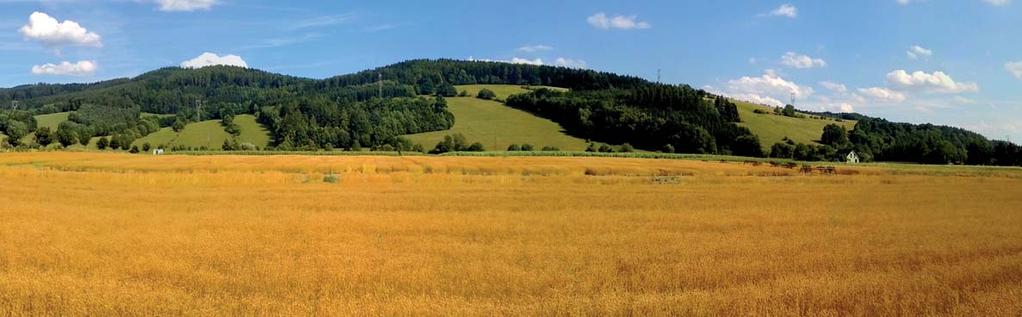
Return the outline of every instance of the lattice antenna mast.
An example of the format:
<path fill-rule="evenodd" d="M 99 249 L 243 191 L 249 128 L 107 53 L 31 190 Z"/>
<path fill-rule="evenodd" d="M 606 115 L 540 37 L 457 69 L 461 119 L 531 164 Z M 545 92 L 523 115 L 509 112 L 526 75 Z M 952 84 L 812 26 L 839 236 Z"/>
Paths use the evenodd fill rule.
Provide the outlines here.
<path fill-rule="evenodd" d="M 661 82 L 661 69 L 658 69 L 657 72 L 657 83 L 660 84 Z"/>
<path fill-rule="evenodd" d="M 796 96 L 795 92 L 791 92 L 791 103 L 790 103 L 794 108 L 796 104 Z"/>

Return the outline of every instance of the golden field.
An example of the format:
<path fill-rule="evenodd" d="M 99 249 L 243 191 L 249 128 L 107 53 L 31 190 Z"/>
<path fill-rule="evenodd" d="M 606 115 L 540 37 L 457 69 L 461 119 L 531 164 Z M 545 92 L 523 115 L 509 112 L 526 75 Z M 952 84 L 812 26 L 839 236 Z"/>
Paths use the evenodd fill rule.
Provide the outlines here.
<path fill-rule="evenodd" d="M 0 316 L 137 315 L 607 315 L 1022 316 L 1022 171 L 1011 169 L 894 166 L 838 167 L 839 176 L 801 175 L 789 169 L 720 162 L 610 158 L 474 157 L 192 156 L 160 156 L 88 153 L 0 153 Z M 337 182 L 323 182 L 336 173 Z"/>

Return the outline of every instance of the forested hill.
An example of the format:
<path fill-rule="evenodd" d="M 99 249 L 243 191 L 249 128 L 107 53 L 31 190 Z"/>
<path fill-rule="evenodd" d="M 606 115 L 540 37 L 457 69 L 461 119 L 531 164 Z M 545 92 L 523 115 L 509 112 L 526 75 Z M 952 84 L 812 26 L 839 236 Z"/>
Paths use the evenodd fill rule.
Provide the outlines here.
<path fill-rule="evenodd" d="M 19 145 L 21 137 L 34 132 L 37 140 L 57 139 L 63 145 L 86 143 L 94 136 L 119 136 L 121 145 L 165 127 L 179 128 L 190 122 L 221 119 L 229 130 L 234 115 L 253 114 L 269 129 L 277 149 L 355 148 L 384 145 L 406 144 L 398 136 L 451 129 L 456 119 L 447 109 L 445 97 L 460 95 L 456 85 L 479 84 L 499 84 L 569 88 L 565 91 L 540 89 L 508 97 L 505 104 L 560 123 L 572 135 L 598 142 L 629 144 L 647 151 L 765 156 L 809 160 L 837 160 L 853 149 L 869 160 L 1010 165 L 1022 164 L 1019 146 L 1007 142 L 993 141 L 966 130 L 940 126 L 893 123 L 856 114 L 817 114 L 857 120 L 858 124 L 851 132 L 837 126 L 826 128 L 818 144 L 777 143 L 765 154 L 758 138 L 748 129 L 737 124 L 742 121 L 735 104 L 729 100 L 686 85 L 663 85 L 639 78 L 591 70 L 482 61 L 412 60 L 361 72 L 319 80 L 283 75 L 248 68 L 213 66 L 196 69 L 164 68 L 134 77 L 87 84 L 39 84 L 0 89 L 0 104 L 6 106 L 17 100 L 19 109 L 0 112 L 0 131 L 11 145 Z M 70 119 L 53 132 L 37 126 L 32 115 L 69 112 Z M 138 113 L 156 113 L 164 116 L 142 116 Z"/>
<path fill-rule="evenodd" d="M 412 60 L 361 72 L 329 78 L 318 83 L 319 87 L 341 87 L 373 83 L 381 78 L 405 84 L 415 85 L 420 93 L 429 94 L 446 85 L 489 84 L 501 84 L 551 86 L 579 90 L 590 90 L 620 88 L 633 88 L 649 84 L 646 80 L 636 77 L 619 75 L 611 73 L 569 68 L 479 61 L 442 60 Z"/>

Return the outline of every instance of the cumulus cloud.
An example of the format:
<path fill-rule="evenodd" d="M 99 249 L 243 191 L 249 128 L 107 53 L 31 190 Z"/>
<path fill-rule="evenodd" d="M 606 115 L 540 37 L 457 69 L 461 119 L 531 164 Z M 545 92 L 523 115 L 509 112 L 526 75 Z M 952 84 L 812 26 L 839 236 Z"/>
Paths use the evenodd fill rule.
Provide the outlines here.
<path fill-rule="evenodd" d="M 160 10 L 170 12 L 181 11 L 185 11 L 208 10 L 217 3 L 217 0 L 156 0 Z"/>
<path fill-rule="evenodd" d="M 829 81 L 823 81 L 819 83 L 822 87 L 823 87 L 833 92 L 840 93 L 844 93 L 848 91 L 847 87 L 843 84 L 838 83 Z"/>
<path fill-rule="evenodd" d="M 781 61 L 782 64 L 791 67 L 799 69 L 807 69 L 819 67 L 824 67 L 828 64 L 823 59 L 813 58 L 807 55 L 798 54 L 794 52 L 788 52 L 782 56 Z"/>
<path fill-rule="evenodd" d="M 804 87 L 783 78 L 771 71 L 767 71 L 763 75 L 755 77 L 745 76 L 738 79 L 731 80 L 727 82 L 727 89 L 723 94 L 731 98 L 743 100 L 755 103 L 776 106 L 782 106 L 786 103 L 779 100 L 787 100 L 793 94 L 798 99 L 806 99 L 815 92 L 811 87 Z"/>
<path fill-rule="evenodd" d="M 609 30 L 612 29 L 626 30 L 647 29 L 651 28 L 651 24 L 645 21 L 639 21 L 636 15 L 629 16 L 617 15 L 610 17 L 606 13 L 600 12 L 586 18 L 587 22 L 592 26 L 599 29 Z"/>
<path fill-rule="evenodd" d="M 880 87 L 873 87 L 869 88 L 861 88 L 857 91 L 862 95 L 872 99 L 879 102 L 890 103 L 895 102 L 893 103 L 902 102 L 907 99 L 906 94 L 886 88 Z"/>
<path fill-rule="evenodd" d="M 544 62 L 539 58 L 534 59 L 530 59 L 514 57 L 510 62 L 516 64 L 538 65 L 544 65 Z"/>
<path fill-rule="evenodd" d="M 35 40 L 52 47 L 68 45 L 73 45 L 97 47 L 102 47 L 100 35 L 89 31 L 78 23 L 74 21 L 68 20 L 61 22 L 47 14 L 42 12 L 33 12 L 30 16 L 27 24 L 20 28 L 20 32 L 26 39 Z"/>
<path fill-rule="evenodd" d="M 1005 6 L 1011 3 L 1011 0 L 983 0 L 984 2 L 994 6 Z"/>
<path fill-rule="evenodd" d="M 925 59 L 930 57 L 933 55 L 933 51 L 925 48 L 918 45 L 913 45 L 906 53 L 909 58 L 914 60 L 917 59 Z"/>
<path fill-rule="evenodd" d="M 978 92 L 979 88 L 976 83 L 968 82 L 957 82 L 948 75 L 940 71 L 929 73 L 917 71 L 910 74 L 904 70 L 896 70 L 887 74 L 887 79 L 888 83 L 897 87 L 911 89 L 918 89 L 930 92 L 949 93 Z"/>
<path fill-rule="evenodd" d="M 58 64 L 47 63 L 47 64 L 33 66 L 31 70 L 33 74 L 40 75 L 56 75 L 79 76 L 84 76 L 94 74 L 98 67 L 95 61 L 81 61 L 74 63 L 64 61 Z"/>
<path fill-rule="evenodd" d="M 586 68 L 587 66 L 586 61 L 578 59 L 573 59 L 561 57 L 555 60 L 555 65 L 572 68 Z"/>
<path fill-rule="evenodd" d="M 771 16 L 792 18 L 796 18 L 798 15 L 798 8 L 791 4 L 782 4 L 782 5 L 766 14 L 767 16 Z"/>
<path fill-rule="evenodd" d="M 543 51 L 549 51 L 554 49 L 553 47 L 545 45 L 527 45 L 519 48 L 517 50 L 521 52 L 531 53 Z"/>
<path fill-rule="evenodd" d="M 1022 79 L 1022 61 L 1017 61 L 1013 62 L 1009 62 L 1005 64 L 1005 69 L 1015 77 L 1019 79 Z"/>
<path fill-rule="evenodd" d="M 185 61 L 180 64 L 181 67 L 186 68 L 200 68 L 208 66 L 220 65 L 244 67 L 247 69 L 248 65 L 240 56 L 234 55 L 228 55 L 220 56 L 216 54 L 208 52 L 206 52 L 190 60 Z"/>

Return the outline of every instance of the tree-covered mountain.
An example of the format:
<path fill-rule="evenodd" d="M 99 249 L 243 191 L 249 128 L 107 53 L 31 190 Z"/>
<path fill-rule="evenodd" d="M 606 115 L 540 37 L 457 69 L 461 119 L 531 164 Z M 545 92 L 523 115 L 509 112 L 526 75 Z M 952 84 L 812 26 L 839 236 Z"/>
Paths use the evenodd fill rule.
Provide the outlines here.
<path fill-rule="evenodd" d="M 229 119 L 238 114 L 253 114 L 268 127 L 278 149 L 350 148 L 391 143 L 400 135 L 449 129 L 456 119 L 446 108 L 445 98 L 459 94 L 454 85 L 483 84 L 504 84 L 569 88 L 568 92 L 540 89 L 507 98 L 508 105 L 560 123 L 572 134 L 595 141 L 630 144 L 644 150 L 689 153 L 708 153 L 763 156 L 757 136 L 737 124 L 740 120 L 735 105 L 725 98 L 683 85 L 662 85 L 634 77 L 581 69 L 481 61 L 438 60 L 410 60 L 362 72 L 319 80 L 277 74 L 248 68 L 213 66 L 196 69 L 164 68 L 137 76 L 88 84 L 39 84 L 0 89 L 0 105 L 17 101 L 20 108 L 0 114 L 0 131 L 10 136 L 21 136 L 36 130 L 33 114 L 73 111 L 69 121 L 53 132 L 63 143 L 88 142 L 90 136 L 115 135 L 126 139 L 143 136 L 161 127 L 183 127 L 185 123 L 201 120 Z M 978 134 L 951 127 L 894 123 L 857 114 L 822 114 L 818 115 L 857 120 L 859 124 L 850 131 L 830 129 L 823 145 L 776 144 L 770 156 L 800 159 L 836 160 L 849 150 L 859 151 L 867 160 L 1008 165 L 1022 165 L 1017 144 L 989 140 Z M 141 119 L 133 115 L 142 112 L 171 115 Z M 17 138 L 7 138 L 10 143 L 18 143 Z"/>

